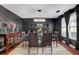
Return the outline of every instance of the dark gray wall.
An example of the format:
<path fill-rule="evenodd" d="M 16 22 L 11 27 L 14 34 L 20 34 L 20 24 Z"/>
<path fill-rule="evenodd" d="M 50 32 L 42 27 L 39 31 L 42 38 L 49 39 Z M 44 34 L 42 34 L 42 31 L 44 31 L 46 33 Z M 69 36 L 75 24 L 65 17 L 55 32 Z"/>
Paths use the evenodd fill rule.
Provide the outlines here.
<path fill-rule="evenodd" d="M 5 8 L 1 6 L 0 7 L 0 28 L 3 22 L 4 23 L 11 23 L 12 22 L 16 24 L 17 26 L 17 28 L 19 28 L 21 32 L 22 28 L 22 22 L 21 17 L 18 16 Z"/>
<path fill-rule="evenodd" d="M 58 37 L 61 38 L 61 20 L 62 16 L 61 16 L 55 20 L 53 20 L 54 26 L 54 30 L 57 30 L 59 33 Z M 62 40 L 60 39 L 59 39 L 60 41 Z"/>
<path fill-rule="evenodd" d="M 29 29 L 29 24 L 34 24 L 32 23 L 38 24 L 32 20 L 35 20 L 32 18 L 27 18 L 23 20 L 23 30 L 27 32 Z M 45 23 L 41 23 L 44 24 L 49 24 L 48 30 L 49 32 L 53 31 L 54 27 L 53 20 L 54 20 L 56 19 L 47 18 Z"/>
<path fill-rule="evenodd" d="M 69 39 L 68 27 L 70 15 L 71 14 L 75 12 L 75 9 L 71 9 L 69 10 L 59 17 L 56 23 L 56 27 L 55 25 L 56 29 L 59 31 L 60 37 L 59 35 L 60 39 L 61 41 L 63 39 L 67 45 L 71 44 L 75 46 L 76 45 L 76 41 L 71 39 Z M 61 34 L 61 20 L 64 16 L 65 17 L 66 27 L 66 37 L 62 37 Z"/>
<path fill-rule="evenodd" d="M 76 9 L 77 19 L 77 38 L 76 45 L 76 49 L 78 49 L 79 51 L 79 5 L 77 5 L 75 9 Z"/>
<path fill-rule="evenodd" d="M 65 38 L 65 42 L 68 46 L 70 44 L 74 45 L 77 50 L 79 50 L 79 5 L 78 5 L 74 8 L 69 10 L 62 15 L 57 18 L 59 19 L 55 22 L 55 26 L 54 26 L 56 30 L 58 30 L 60 35 L 59 38 L 62 42 L 62 38 L 64 40 Z M 71 14 L 73 13 L 76 12 L 77 17 L 76 21 L 77 19 L 77 40 L 76 41 L 71 39 L 69 39 L 68 28 L 69 21 L 70 15 Z M 62 17 L 65 17 L 66 27 L 66 38 L 62 37 L 61 34 L 61 21 Z"/>

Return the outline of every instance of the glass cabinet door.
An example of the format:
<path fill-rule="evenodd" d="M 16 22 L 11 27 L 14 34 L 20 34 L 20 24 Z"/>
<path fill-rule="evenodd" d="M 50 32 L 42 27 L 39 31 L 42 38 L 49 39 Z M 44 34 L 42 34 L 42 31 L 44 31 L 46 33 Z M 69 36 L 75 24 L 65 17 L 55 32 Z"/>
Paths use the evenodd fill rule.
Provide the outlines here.
<path fill-rule="evenodd" d="M 4 47 L 5 45 L 4 38 L 5 40 L 4 36 L 0 36 L 0 49 Z"/>

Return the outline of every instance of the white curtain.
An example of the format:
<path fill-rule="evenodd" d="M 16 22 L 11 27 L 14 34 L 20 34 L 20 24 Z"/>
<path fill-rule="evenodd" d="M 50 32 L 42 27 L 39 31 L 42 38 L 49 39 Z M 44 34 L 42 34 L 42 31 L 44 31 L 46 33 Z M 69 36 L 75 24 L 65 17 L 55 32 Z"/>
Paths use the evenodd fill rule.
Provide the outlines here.
<path fill-rule="evenodd" d="M 70 39 L 76 40 L 77 36 L 77 29 L 76 16 L 76 12 L 75 12 L 70 15 L 70 16 L 68 28 L 69 36 Z"/>
<path fill-rule="evenodd" d="M 61 21 L 61 35 L 64 37 L 66 37 L 66 24 L 64 16 Z"/>

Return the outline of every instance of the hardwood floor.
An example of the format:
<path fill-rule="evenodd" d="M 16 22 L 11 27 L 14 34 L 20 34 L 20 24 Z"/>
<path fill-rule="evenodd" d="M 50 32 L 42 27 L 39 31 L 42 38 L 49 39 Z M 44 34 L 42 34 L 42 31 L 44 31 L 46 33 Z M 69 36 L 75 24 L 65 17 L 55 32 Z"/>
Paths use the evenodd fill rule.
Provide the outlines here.
<path fill-rule="evenodd" d="M 79 51 L 67 45 L 62 42 L 58 41 L 59 45 L 60 44 L 66 49 L 74 55 L 79 55 Z"/>
<path fill-rule="evenodd" d="M 44 47 L 43 46 L 44 50 L 42 50 L 42 47 L 39 47 L 38 50 L 38 54 L 37 51 L 37 47 L 30 47 L 30 51 L 29 54 L 28 53 L 28 41 L 27 44 L 22 47 L 22 45 L 21 44 L 14 49 L 14 50 L 9 53 L 8 54 L 8 55 L 72 55 L 72 53 L 71 53 L 64 48 L 64 47 L 59 44 L 58 43 L 58 47 L 56 47 L 56 46 L 52 41 L 52 54 L 51 53 L 51 47 L 49 46 Z M 41 52 L 43 51 L 44 53 Z"/>
<path fill-rule="evenodd" d="M 9 53 L 15 49 L 20 43 L 21 45 L 21 42 L 18 43 L 7 51 L 7 52 L 4 51 L 0 54 L 3 55 L 8 55 L 8 53 Z"/>
<path fill-rule="evenodd" d="M 58 41 L 58 45 L 59 44 L 65 48 L 63 49 L 65 49 L 74 55 L 79 55 L 79 51 L 67 45 L 60 41 Z M 5 53 L 4 51 L 1 55 L 7 55 L 13 51 L 15 49 L 21 44 L 21 42 L 17 44 Z M 59 48 L 57 48 L 53 49 L 57 52 L 57 51 Z M 61 49 L 62 48 L 60 48 L 60 49 Z M 58 52 L 59 52 L 59 51 L 58 50 Z M 63 53 L 62 52 L 62 54 L 63 54 Z M 56 55 L 57 55 L 57 54 L 56 53 Z M 59 55 L 59 54 L 58 53 L 58 55 Z M 69 54 L 68 53 L 68 55 L 69 55 Z"/>

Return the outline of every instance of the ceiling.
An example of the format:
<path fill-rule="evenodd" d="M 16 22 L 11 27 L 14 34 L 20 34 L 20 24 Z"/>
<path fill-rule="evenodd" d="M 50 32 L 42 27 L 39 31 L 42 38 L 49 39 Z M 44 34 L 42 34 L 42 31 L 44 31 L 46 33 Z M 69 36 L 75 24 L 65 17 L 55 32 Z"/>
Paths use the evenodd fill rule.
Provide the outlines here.
<path fill-rule="evenodd" d="M 64 12 L 68 11 L 70 9 L 75 7 L 77 5 L 75 4 L 1 4 L 2 6 L 14 13 L 22 18 L 38 18 L 36 17 L 40 18 L 38 17 L 43 18 L 56 18 L 61 15 L 65 13 Z M 55 12 L 58 10 L 60 10 L 60 12 L 58 13 Z M 36 11 L 38 10 L 43 10 L 40 12 Z"/>

